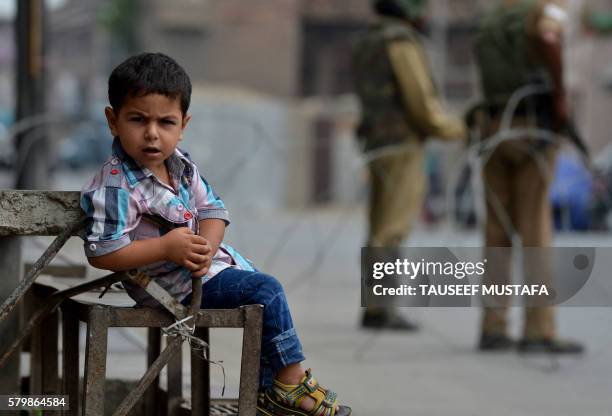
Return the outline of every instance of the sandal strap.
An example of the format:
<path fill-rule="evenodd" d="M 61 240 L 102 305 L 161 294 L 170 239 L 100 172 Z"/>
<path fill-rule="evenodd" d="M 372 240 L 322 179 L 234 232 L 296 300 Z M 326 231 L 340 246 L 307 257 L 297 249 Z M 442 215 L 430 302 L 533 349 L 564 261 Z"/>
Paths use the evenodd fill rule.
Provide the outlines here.
<path fill-rule="evenodd" d="M 290 404 L 294 405 L 298 403 L 299 399 L 306 395 L 310 395 L 316 392 L 320 386 L 317 380 L 313 377 L 310 369 L 308 369 L 304 378 L 298 385 L 286 385 L 275 380 L 274 383 L 277 388 L 277 393 L 285 399 Z"/>
<path fill-rule="evenodd" d="M 312 376 L 311 369 L 307 369 L 309 370 L 306 370 L 306 374 L 304 379 L 301 384 L 305 389 L 311 393 L 314 393 L 320 386 L 317 380 Z"/>
<path fill-rule="evenodd" d="M 325 394 L 325 398 L 323 402 L 324 403 L 329 407 L 333 407 L 336 404 L 337 400 L 337 394 L 334 392 L 328 389 Z"/>
<path fill-rule="evenodd" d="M 308 369 L 302 381 L 297 385 L 286 385 L 275 380 L 273 389 L 277 397 L 291 407 L 299 407 L 305 397 L 312 397 L 316 402 L 311 414 L 315 416 L 333 416 L 335 413 L 334 407 L 337 403 L 337 394 L 331 390 L 321 387 L 316 379 L 312 376 L 311 369 Z"/>

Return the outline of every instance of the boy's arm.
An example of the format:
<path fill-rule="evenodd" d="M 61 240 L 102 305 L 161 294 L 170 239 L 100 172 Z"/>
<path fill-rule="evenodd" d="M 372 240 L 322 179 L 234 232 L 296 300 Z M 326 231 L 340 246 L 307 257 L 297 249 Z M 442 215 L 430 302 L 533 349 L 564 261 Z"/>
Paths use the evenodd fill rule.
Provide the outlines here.
<path fill-rule="evenodd" d="M 199 173 L 197 167 L 193 165 L 194 174 L 192 179 L 195 204 L 198 214 L 199 234 L 206 240 L 210 253 L 205 262 L 201 263 L 199 269 L 192 273 L 192 277 L 202 277 L 208 273 L 213 258 L 223 240 L 226 226 L 229 224 L 229 216 L 224 204 L 220 197 L 216 194 L 211 186 Z"/>
<path fill-rule="evenodd" d="M 160 261 L 170 261 L 187 268 L 192 271 L 197 271 L 210 255 L 210 248 L 206 243 L 203 237 L 195 235 L 187 226 L 175 229 L 161 237 L 135 241 L 120 249 L 101 256 L 88 257 L 89 263 L 94 267 L 114 271 L 123 271 L 137 268 Z"/>
<path fill-rule="evenodd" d="M 207 219 L 199 221 L 199 234 L 203 237 L 209 242 L 211 250 L 211 258 L 215 255 L 220 245 L 223 241 L 226 225 L 225 220 L 215 219 Z"/>
<path fill-rule="evenodd" d="M 200 263 L 197 270 L 192 273 L 192 277 L 202 277 L 207 274 L 212 263 L 212 259 L 216 253 L 223 240 L 226 226 L 226 221 L 219 219 L 210 219 L 199 220 L 199 233 L 206 241 L 206 247 L 210 250 L 206 256 L 206 260 Z"/>
<path fill-rule="evenodd" d="M 135 241 L 124 247 L 116 251 L 97 257 L 88 257 L 89 262 L 93 267 L 118 272 L 137 268 L 160 261 L 166 261 L 162 237 L 143 240 Z"/>

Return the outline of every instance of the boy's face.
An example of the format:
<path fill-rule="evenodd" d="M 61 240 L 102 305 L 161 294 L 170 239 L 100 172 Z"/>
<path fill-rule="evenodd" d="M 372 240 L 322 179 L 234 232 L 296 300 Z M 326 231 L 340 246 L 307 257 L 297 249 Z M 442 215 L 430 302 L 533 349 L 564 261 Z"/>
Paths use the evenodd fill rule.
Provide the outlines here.
<path fill-rule="evenodd" d="M 191 117 L 183 114 L 181 108 L 180 99 L 152 93 L 142 96 L 128 96 L 117 114 L 111 107 L 106 107 L 105 112 L 108 124 L 112 134 L 119 138 L 122 146 L 128 155 L 145 167 L 156 173 L 162 168 L 166 159 L 172 155 L 178 143 L 182 138 L 183 132 Z"/>

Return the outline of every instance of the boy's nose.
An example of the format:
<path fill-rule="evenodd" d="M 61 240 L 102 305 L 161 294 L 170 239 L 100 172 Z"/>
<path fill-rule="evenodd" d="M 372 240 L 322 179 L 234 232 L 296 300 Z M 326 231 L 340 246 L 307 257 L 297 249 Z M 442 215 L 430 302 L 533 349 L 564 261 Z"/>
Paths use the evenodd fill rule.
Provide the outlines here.
<path fill-rule="evenodd" d="M 157 140 L 158 138 L 158 132 L 155 123 L 148 123 L 145 132 L 145 139 L 150 141 Z"/>

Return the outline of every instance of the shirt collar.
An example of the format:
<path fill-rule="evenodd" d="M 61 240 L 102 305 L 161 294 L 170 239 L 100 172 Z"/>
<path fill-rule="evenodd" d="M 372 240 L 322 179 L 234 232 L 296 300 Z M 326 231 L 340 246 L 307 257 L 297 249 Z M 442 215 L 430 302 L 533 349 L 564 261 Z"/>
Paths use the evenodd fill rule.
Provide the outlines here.
<path fill-rule="evenodd" d="M 141 165 L 125 152 L 119 140 L 116 136 L 113 141 L 112 148 L 113 155 L 120 160 L 125 167 L 128 180 L 132 186 L 146 178 L 154 177 L 154 174 L 147 168 Z M 171 177 L 179 181 L 183 176 L 190 182 L 193 172 L 191 163 L 186 155 L 177 148 L 171 156 L 166 161 L 167 166 Z"/>

